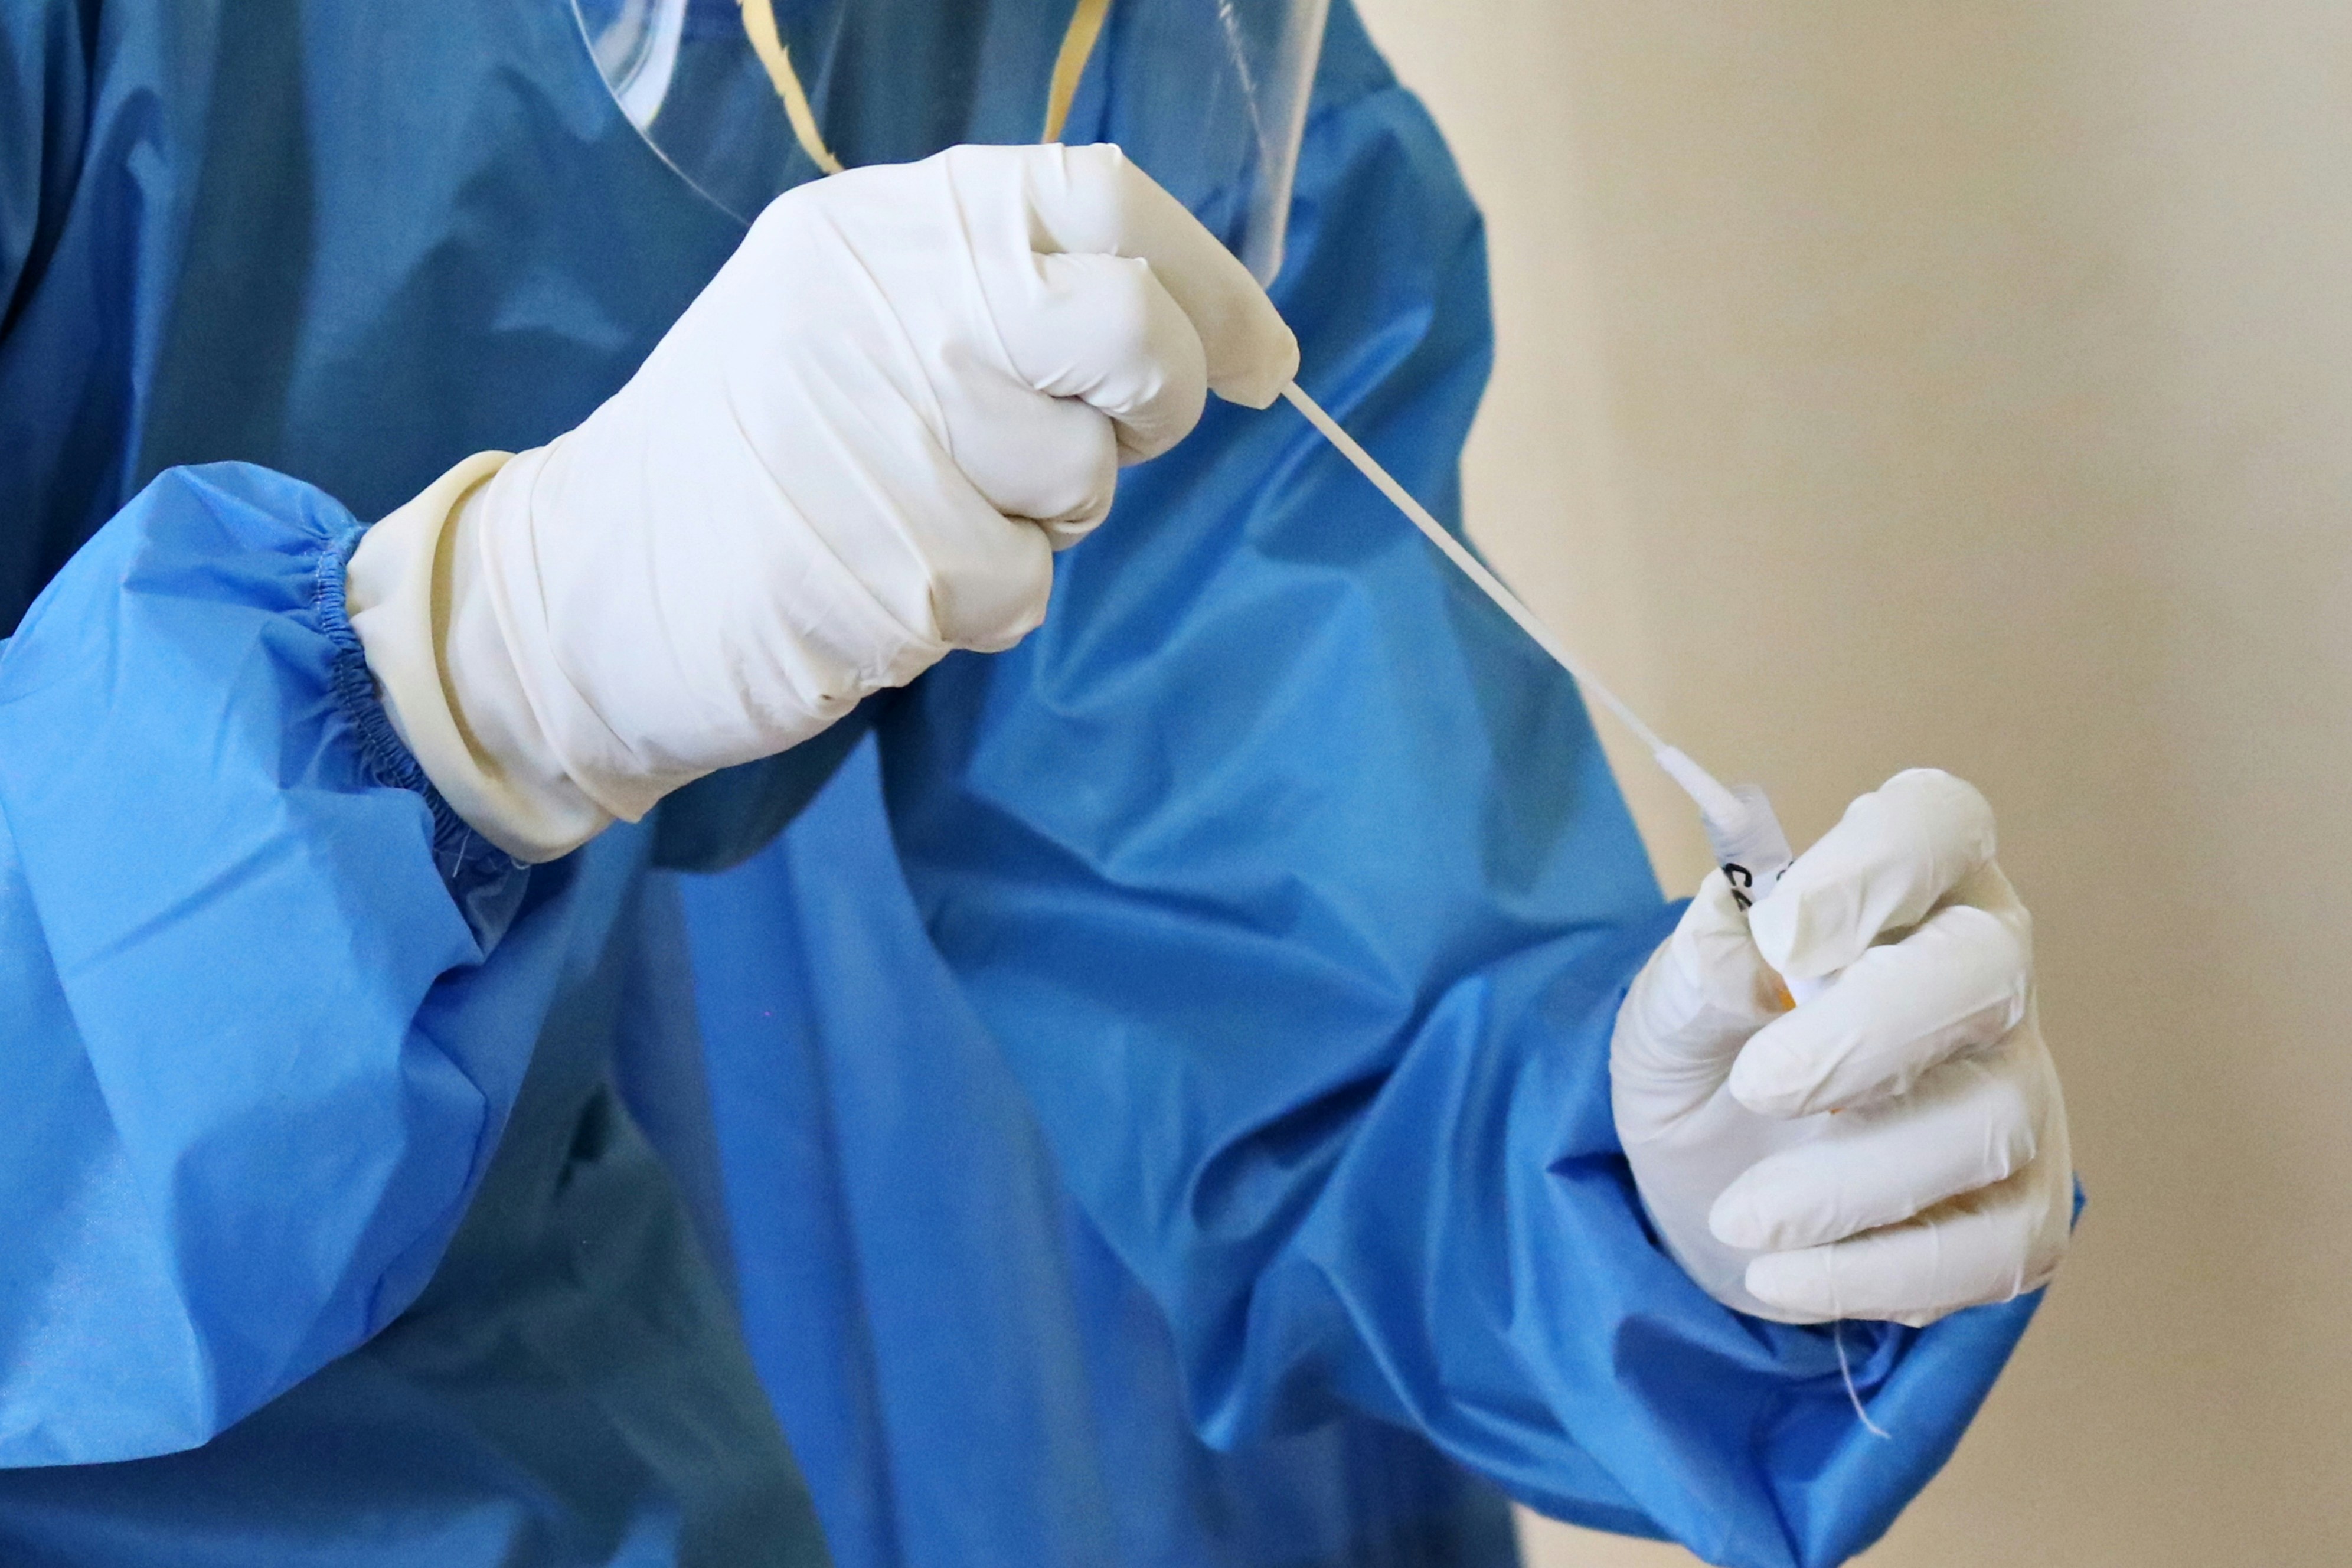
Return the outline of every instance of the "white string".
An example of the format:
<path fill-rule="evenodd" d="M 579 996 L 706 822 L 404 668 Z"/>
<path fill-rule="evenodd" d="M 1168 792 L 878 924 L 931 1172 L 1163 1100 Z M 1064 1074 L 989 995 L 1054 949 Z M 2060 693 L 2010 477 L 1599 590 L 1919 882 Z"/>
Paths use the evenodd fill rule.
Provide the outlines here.
<path fill-rule="evenodd" d="M 1836 1278 L 1836 1252 L 1834 1245 L 1824 1258 L 1832 1299 L 1832 1337 L 1844 1388 L 1856 1416 L 1864 1429 L 1882 1440 L 1891 1440 L 1892 1434 L 1875 1424 L 1869 1415 L 1857 1389 L 1843 1336 L 1843 1311 Z"/>

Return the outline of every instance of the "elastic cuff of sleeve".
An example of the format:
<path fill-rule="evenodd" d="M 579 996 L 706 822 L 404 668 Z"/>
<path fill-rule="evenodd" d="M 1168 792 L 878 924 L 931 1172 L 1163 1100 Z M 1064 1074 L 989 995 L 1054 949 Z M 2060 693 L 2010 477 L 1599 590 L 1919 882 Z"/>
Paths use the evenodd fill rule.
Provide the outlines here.
<path fill-rule="evenodd" d="M 510 461 L 509 454 L 486 451 L 465 459 L 368 531 L 346 574 L 352 621 L 394 731 L 449 804 L 481 835 L 526 863 L 558 858 L 608 826 L 613 817 L 579 789 L 544 742 L 497 636 L 461 637 L 469 578 L 465 517 L 470 500 Z"/>
<path fill-rule="evenodd" d="M 345 588 L 349 561 L 366 531 L 355 527 L 332 539 L 319 556 L 313 604 L 320 627 L 334 649 L 331 679 L 339 708 L 352 727 L 372 774 L 384 786 L 415 792 L 425 802 L 433 825 L 431 850 L 437 869 L 478 936 L 489 942 L 502 930 L 523 887 L 529 866 L 490 841 L 462 818 L 432 783 L 395 730 L 380 698 L 362 645 L 350 622 Z"/>

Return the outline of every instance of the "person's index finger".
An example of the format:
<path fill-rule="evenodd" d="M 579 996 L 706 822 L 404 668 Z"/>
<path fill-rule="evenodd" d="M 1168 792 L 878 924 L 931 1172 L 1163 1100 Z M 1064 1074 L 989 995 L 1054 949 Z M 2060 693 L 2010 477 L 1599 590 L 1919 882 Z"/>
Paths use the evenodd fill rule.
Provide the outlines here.
<path fill-rule="evenodd" d="M 1959 883 L 1991 860 L 1996 847 L 1991 809 L 1973 785 L 1940 770 L 1922 769 L 1904 772 L 1853 803 L 1841 821 L 1791 865 L 1773 890 L 1750 911 L 1750 926 L 1760 951 L 1778 972 L 1794 980 L 1825 976 L 1851 964 L 1883 933 L 1917 924 Z"/>
<path fill-rule="evenodd" d="M 1787 1118 L 1870 1104 L 1906 1095 L 1927 1075 L 1953 1058 L 1992 1045 L 2013 1031 L 2026 1016 L 2031 988 L 2031 937 L 2021 914 L 1950 902 L 1897 942 L 1871 946 L 1821 994 L 1768 1024 L 1745 1044 L 1727 1080 L 1731 1093 L 1752 1111 Z"/>
<path fill-rule="evenodd" d="M 1223 399 L 1260 408 L 1269 405 L 1297 373 L 1298 353 L 1295 337 L 1249 270 L 1173 196 L 1132 163 L 1118 146 L 1107 143 L 1072 147 L 1052 146 L 1021 149 L 957 149 L 957 153 L 1014 152 L 1032 155 L 1024 183 L 1029 204 L 1034 247 L 1043 252 L 1098 253 L 1142 258 L 1192 323 L 1205 349 L 1209 384 Z"/>

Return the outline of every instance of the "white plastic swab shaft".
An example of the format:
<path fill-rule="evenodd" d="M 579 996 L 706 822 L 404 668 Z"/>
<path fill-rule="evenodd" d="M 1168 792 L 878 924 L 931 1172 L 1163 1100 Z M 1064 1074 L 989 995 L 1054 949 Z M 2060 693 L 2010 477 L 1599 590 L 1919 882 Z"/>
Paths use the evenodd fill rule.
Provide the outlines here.
<path fill-rule="evenodd" d="M 1743 907 L 1769 892 L 1793 858 L 1769 799 L 1758 786 L 1726 787 L 1682 751 L 1666 743 L 1550 632 L 1507 586 L 1452 534 L 1326 411 L 1293 382 L 1284 388 L 1283 396 L 1489 598 L 1574 679 L 1585 694 L 1605 706 L 1649 749 L 1657 763 L 1696 804 L 1711 847 Z"/>
<path fill-rule="evenodd" d="M 1284 387 L 1282 395 L 1474 583 L 1481 591 L 1578 681 L 1585 692 L 1609 709 L 1654 755 L 1673 750 L 1546 627 L 1515 594 L 1414 499 L 1387 470 L 1294 381 Z M 1684 759 L 1687 767 L 1704 777 L 1704 772 Z"/>
<path fill-rule="evenodd" d="M 1746 809 L 1737 796 L 1682 752 L 1671 746 L 1553 635 L 1525 604 L 1294 381 L 1285 386 L 1282 394 L 1337 450 L 1357 468 L 1492 601 L 1575 679 L 1584 693 L 1609 710 L 1641 741 L 1672 779 L 1690 795 L 1709 823 L 1738 821 Z"/>
<path fill-rule="evenodd" d="M 1650 751 L 1656 763 L 1697 805 L 1712 847 L 1743 910 L 1768 893 L 1792 859 L 1787 838 L 1764 792 L 1755 784 L 1728 789 L 1680 750 L 1669 745 L 1561 644 L 1507 586 L 1455 538 L 1294 381 L 1284 387 L 1282 395 L 1491 600 L 1574 679 L 1584 693 L 1608 708 Z M 1870 1419 L 1853 1380 L 1839 1324 L 1836 1352 L 1848 1396 L 1863 1426 L 1882 1439 L 1891 1436 Z M 1795 1002 L 1809 1001 L 1827 987 L 1826 978 L 1787 982 Z"/>

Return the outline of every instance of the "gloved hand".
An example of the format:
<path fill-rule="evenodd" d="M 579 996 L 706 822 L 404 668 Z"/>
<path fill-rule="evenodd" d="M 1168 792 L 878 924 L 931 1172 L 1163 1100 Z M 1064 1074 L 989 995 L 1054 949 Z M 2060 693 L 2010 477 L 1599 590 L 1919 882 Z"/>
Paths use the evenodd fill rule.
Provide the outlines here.
<path fill-rule="evenodd" d="M 1638 975 L 1618 1016 L 1611 1074 L 1617 1127 L 1649 1215 L 1685 1269 L 1718 1301 L 1758 1316 L 1793 1322 L 1882 1318 L 1917 1326 L 1969 1305 L 2004 1300 L 2048 1282 L 2069 1243 L 2073 1189 L 2068 1132 L 2058 1080 L 2035 1016 L 2031 920 L 1995 863 L 1992 813 L 1975 789 L 1948 773 L 1924 770 L 1903 773 L 1864 797 L 1744 916 L 1720 870 L 1708 878 L 1675 931 Z M 1790 1011 L 1780 980 L 1830 978 L 1826 989 Z"/>
<path fill-rule="evenodd" d="M 1055 552 L 1081 539 L 1110 509 L 1118 465 L 1160 454 L 1193 428 L 1209 390 L 1263 407 L 1296 373 L 1296 342 L 1246 270 L 1176 202 L 1108 146 L 959 147 L 919 163 L 856 169 L 782 195 L 627 384 L 576 429 L 536 451 L 475 458 L 369 532 L 346 580 L 355 628 L 397 728 L 453 808 L 490 839 L 524 858 L 551 858 L 702 773 L 785 750 L 819 731 L 875 689 L 904 684 L 951 649 L 1008 648 L 1044 617 Z"/>

